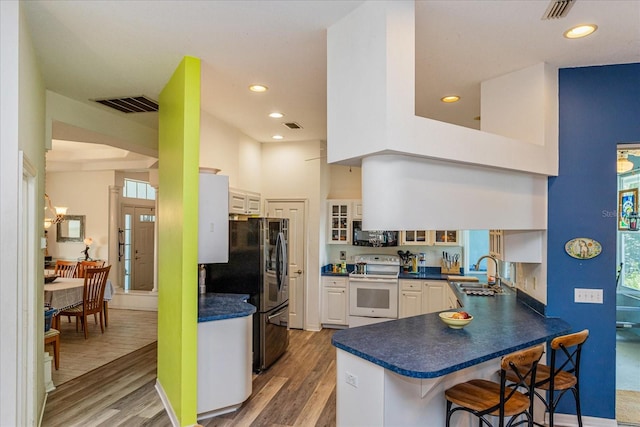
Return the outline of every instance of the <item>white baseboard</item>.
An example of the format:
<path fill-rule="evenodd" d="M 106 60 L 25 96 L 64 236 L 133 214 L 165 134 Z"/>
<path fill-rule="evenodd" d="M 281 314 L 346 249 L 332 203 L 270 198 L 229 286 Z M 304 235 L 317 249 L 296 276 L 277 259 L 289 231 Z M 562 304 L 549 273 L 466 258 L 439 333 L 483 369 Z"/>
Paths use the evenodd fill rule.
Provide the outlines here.
<path fill-rule="evenodd" d="M 583 423 L 583 427 L 617 427 L 618 425 L 616 419 L 608 419 L 592 417 L 587 417 L 583 416 L 582 419 Z M 554 417 L 554 425 L 560 427 L 578 427 L 578 424 L 576 415 L 566 414 L 560 414 L 556 413 Z M 545 417 L 546 422 L 548 423 L 548 414 L 546 414 Z"/>
<path fill-rule="evenodd" d="M 158 311 L 158 293 L 150 291 L 136 291 L 124 292 L 122 288 L 117 288 L 115 293 L 113 294 L 112 299 L 109 303 L 109 308 L 149 311 Z"/>
<path fill-rule="evenodd" d="M 160 398 L 173 426 L 176 427 L 180 427 L 180 424 L 167 396 L 158 379 L 156 379 L 155 387 Z"/>

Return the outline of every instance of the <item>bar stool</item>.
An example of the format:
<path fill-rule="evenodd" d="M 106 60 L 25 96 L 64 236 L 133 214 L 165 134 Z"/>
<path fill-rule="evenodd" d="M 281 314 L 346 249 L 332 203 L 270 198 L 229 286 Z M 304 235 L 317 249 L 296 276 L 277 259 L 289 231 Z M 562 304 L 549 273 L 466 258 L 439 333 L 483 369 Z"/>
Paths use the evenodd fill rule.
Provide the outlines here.
<path fill-rule="evenodd" d="M 579 332 L 554 338 L 551 343 L 550 365 L 539 365 L 536 372 L 534 394 L 544 403 L 546 410 L 549 414 L 549 427 L 554 427 L 554 415 L 560 399 L 570 390 L 574 396 L 576 407 L 576 413 L 579 427 L 583 427 L 580 403 L 579 390 L 579 374 L 580 360 L 582 347 L 589 335 L 589 330 L 585 329 Z M 545 390 L 548 394 L 548 400 L 539 392 L 535 389 Z M 512 375 L 508 375 L 508 380 L 516 383 L 518 378 Z M 536 423 L 534 424 L 544 427 L 544 424 Z"/>
<path fill-rule="evenodd" d="M 533 425 L 533 399 L 530 394 L 518 391 L 519 387 L 525 390 L 533 390 L 535 376 L 538 363 L 544 351 L 543 344 L 504 356 L 501 362 L 500 383 L 479 379 L 475 379 L 453 386 L 445 391 L 445 396 L 447 403 L 446 427 L 450 426 L 451 416 L 458 411 L 466 411 L 479 418 L 479 427 L 485 425 L 493 427 L 486 416 L 490 415 L 499 417 L 499 427 L 505 426 L 505 417 L 511 417 L 506 426 L 512 426 L 527 423 L 529 427 Z M 512 386 L 507 386 L 507 372 L 517 379 Z M 524 415 L 525 419 L 518 420 L 518 415 Z M 453 404 L 458 405 L 452 408 Z"/>

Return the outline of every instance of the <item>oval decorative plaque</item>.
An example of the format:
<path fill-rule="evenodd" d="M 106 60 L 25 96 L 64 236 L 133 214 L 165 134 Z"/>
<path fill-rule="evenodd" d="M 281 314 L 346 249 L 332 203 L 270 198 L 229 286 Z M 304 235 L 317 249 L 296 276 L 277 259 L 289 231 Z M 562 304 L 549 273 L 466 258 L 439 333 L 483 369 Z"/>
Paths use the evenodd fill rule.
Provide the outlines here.
<path fill-rule="evenodd" d="M 593 258 L 597 256 L 601 253 L 602 249 L 601 244 L 595 240 L 590 238 L 580 237 L 569 240 L 565 245 L 565 250 L 568 255 L 574 258 L 581 259 L 589 259 Z"/>

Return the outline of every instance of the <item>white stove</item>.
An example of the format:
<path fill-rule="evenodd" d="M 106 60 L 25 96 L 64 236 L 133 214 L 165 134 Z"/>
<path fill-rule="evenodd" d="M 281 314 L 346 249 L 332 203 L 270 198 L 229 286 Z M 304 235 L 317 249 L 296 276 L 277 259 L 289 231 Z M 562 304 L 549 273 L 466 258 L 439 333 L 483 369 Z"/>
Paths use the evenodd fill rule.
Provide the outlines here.
<path fill-rule="evenodd" d="M 400 257 L 393 255 L 358 255 L 353 259 L 356 264 L 366 263 L 365 273 L 354 273 L 349 274 L 349 327 L 366 325 L 398 318 L 398 290 L 399 284 L 398 280 L 400 264 Z"/>

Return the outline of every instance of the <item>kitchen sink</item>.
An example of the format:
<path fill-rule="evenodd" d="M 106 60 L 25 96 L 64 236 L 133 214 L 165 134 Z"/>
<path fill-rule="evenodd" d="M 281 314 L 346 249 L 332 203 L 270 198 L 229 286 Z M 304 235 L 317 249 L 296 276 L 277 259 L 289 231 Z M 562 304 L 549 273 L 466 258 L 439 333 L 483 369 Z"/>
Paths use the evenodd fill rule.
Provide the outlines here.
<path fill-rule="evenodd" d="M 498 285 L 490 285 L 481 283 L 469 282 L 453 282 L 458 288 L 461 292 L 467 295 L 474 296 L 489 296 L 504 295 L 508 292 L 504 288 Z"/>

